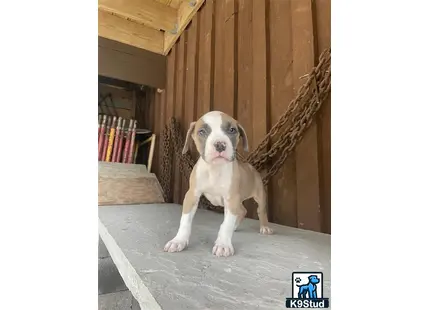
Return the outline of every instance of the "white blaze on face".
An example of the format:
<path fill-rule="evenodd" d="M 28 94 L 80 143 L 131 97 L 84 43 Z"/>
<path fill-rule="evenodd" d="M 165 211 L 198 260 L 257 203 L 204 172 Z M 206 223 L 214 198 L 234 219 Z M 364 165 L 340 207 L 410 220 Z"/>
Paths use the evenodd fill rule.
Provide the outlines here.
<path fill-rule="evenodd" d="M 225 143 L 226 147 L 225 151 L 220 154 L 227 159 L 231 159 L 234 153 L 234 148 L 230 139 L 222 129 L 223 119 L 222 113 L 218 111 L 211 111 L 204 115 L 202 119 L 211 129 L 211 131 L 206 141 L 205 150 L 205 160 L 210 161 L 219 156 L 219 152 L 216 151 L 215 146 L 215 142 L 220 142 Z"/>

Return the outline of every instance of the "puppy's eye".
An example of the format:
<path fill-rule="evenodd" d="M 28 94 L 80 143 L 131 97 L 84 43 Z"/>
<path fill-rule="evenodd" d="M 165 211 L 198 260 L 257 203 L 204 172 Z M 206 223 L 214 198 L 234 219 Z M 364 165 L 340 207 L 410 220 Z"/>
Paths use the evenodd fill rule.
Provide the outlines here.
<path fill-rule="evenodd" d="M 202 136 L 203 135 L 206 133 L 204 129 L 200 129 L 198 132 L 198 135 Z"/>
<path fill-rule="evenodd" d="M 229 133 L 233 134 L 237 132 L 237 129 L 233 127 L 230 127 L 228 131 Z"/>

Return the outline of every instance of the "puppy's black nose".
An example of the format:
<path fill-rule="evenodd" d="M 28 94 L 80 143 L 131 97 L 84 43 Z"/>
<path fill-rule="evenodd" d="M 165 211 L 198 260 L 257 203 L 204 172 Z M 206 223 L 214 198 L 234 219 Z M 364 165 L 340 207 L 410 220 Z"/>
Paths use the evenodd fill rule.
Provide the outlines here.
<path fill-rule="evenodd" d="M 214 145 L 215 148 L 217 152 L 222 152 L 226 150 L 226 143 L 224 142 L 216 142 Z"/>

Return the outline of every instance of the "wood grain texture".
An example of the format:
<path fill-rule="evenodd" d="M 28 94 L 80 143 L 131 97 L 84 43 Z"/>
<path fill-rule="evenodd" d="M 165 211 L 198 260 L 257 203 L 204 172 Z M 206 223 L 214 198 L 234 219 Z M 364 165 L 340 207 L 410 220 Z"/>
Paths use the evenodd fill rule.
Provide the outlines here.
<path fill-rule="evenodd" d="M 198 13 L 198 19 L 195 19 L 199 24 L 198 53 L 198 76 L 197 103 L 195 108 L 197 117 L 205 113 L 210 111 L 213 105 L 212 101 L 213 99 L 213 93 L 214 87 L 213 83 L 214 75 L 214 44 L 215 40 L 214 17 L 214 0 L 206 0 L 205 8 Z"/>
<path fill-rule="evenodd" d="M 319 181 L 320 185 L 322 223 L 322 227 L 321 231 L 325 233 L 331 233 L 331 99 L 330 96 L 323 105 L 319 114 L 318 128 L 319 136 L 319 157 L 320 177 Z M 316 25 L 317 56 L 325 49 L 331 46 L 331 0 L 320 0 L 313 3 L 313 10 L 314 22 Z"/>
<path fill-rule="evenodd" d="M 224 86 L 223 90 L 224 94 L 223 102 L 217 103 L 221 106 L 221 111 L 236 118 L 237 114 L 235 107 L 237 107 L 237 90 L 238 86 L 237 79 L 237 20 L 238 22 L 237 13 L 237 0 L 225 0 L 224 15 L 224 64 L 223 62 L 224 71 L 223 80 Z"/>
<path fill-rule="evenodd" d="M 177 120 L 182 124 L 182 127 L 186 126 L 183 115 L 184 111 L 184 107 L 185 85 L 186 66 L 187 42 L 187 33 L 184 33 L 177 45 L 178 49 L 177 51 L 176 68 L 176 91 L 174 111 L 174 115 Z M 184 197 L 185 193 L 183 191 L 184 186 L 186 186 L 186 181 L 185 177 L 181 172 L 179 168 L 179 158 L 175 155 L 175 174 L 174 178 L 179 181 L 175 185 L 174 192 L 174 201 L 182 201 Z M 184 131 L 181 129 L 182 133 Z"/>
<path fill-rule="evenodd" d="M 116 14 L 125 18 L 145 25 L 157 30 L 169 31 L 174 29 L 177 17 L 177 10 L 171 7 L 155 1 L 127 0 L 128 1 L 108 0 L 98 0 L 98 5 L 99 9 Z"/>
<path fill-rule="evenodd" d="M 177 9 L 178 8 L 179 8 L 180 3 L 184 0 L 153 0 L 158 2 L 164 4 Z"/>
<path fill-rule="evenodd" d="M 304 135 L 303 139 L 296 147 L 296 165 L 298 227 L 316 231 L 321 231 L 320 208 L 319 177 L 318 154 L 318 133 L 316 120 L 311 126 Z M 312 5 L 311 0 L 291 1 L 293 45 L 293 59 L 296 60 L 293 64 L 293 82 L 295 96 L 305 80 L 300 78 L 312 69 L 315 65 L 314 35 L 314 31 L 312 15 Z"/>
<path fill-rule="evenodd" d="M 165 32 L 164 47 L 164 55 L 168 55 L 172 47 L 183 33 L 183 32 L 197 12 L 201 7 L 204 4 L 205 0 L 195 0 L 193 1 L 182 1 L 179 6 L 178 10 L 177 23 L 177 32 L 172 34 L 172 33 Z"/>
<path fill-rule="evenodd" d="M 177 45 L 175 45 L 172 50 L 167 60 L 167 74 L 166 97 L 166 113 L 165 124 L 169 124 L 171 119 L 174 115 L 174 111 L 176 91 L 176 57 Z M 173 201 L 173 190 L 174 186 L 178 183 L 178 179 L 173 178 L 172 176 L 171 181 L 170 189 L 171 188 L 169 200 Z M 174 154 L 172 154 L 173 162 L 170 173 L 174 177 L 174 170 L 176 163 Z"/>
<path fill-rule="evenodd" d="M 225 29 L 224 7 L 225 1 L 223 0 L 219 1 L 214 1 L 214 9 L 215 15 L 214 28 L 214 34 L 215 38 L 214 43 L 214 86 L 213 103 L 212 110 L 222 110 L 223 106 L 222 105 L 224 101 L 224 76 L 225 66 L 224 61 Z"/>
<path fill-rule="evenodd" d="M 133 178 L 148 174 L 148 171 L 145 165 L 139 165 L 120 163 L 104 162 L 98 161 L 98 173 L 99 177 L 108 178 Z"/>
<path fill-rule="evenodd" d="M 116 205 L 143 204 L 146 203 L 160 203 L 164 202 L 161 187 L 155 175 L 153 174 L 149 174 L 143 177 L 129 178 L 111 178 L 99 177 L 98 182 L 98 202 L 99 206 Z"/>
<path fill-rule="evenodd" d="M 186 63 L 185 78 L 185 92 L 183 110 L 183 118 L 184 120 L 181 128 L 183 137 L 185 137 L 190 123 L 196 120 L 196 109 L 197 103 L 198 83 L 197 79 L 199 62 L 198 53 L 199 44 L 198 46 L 200 23 L 200 19 L 198 18 L 193 20 L 187 31 Z M 182 192 L 184 198 L 185 194 L 189 187 L 189 183 L 184 180 Z M 195 147 L 190 148 L 191 153 L 195 152 Z"/>
<path fill-rule="evenodd" d="M 156 137 L 154 145 L 154 154 L 159 154 L 158 149 L 159 151 L 159 147 L 162 130 L 162 108 L 161 95 L 158 91 L 154 90 L 154 119 L 153 128 L 150 128 L 155 135 Z M 160 164 L 158 156 L 154 156 L 153 161 L 152 171 L 157 175 L 158 175 L 160 170 L 159 169 Z"/>
<path fill-rule="evenodd" d="M 268 33 L 268 22 L 267 13 L 268 9 L 267 0 L 263 1 L 252 1 L 251 29 L 252 35 L 252 71 L 248 74 L 252 74 L 252 84 L 251 86 L 252 100 L 250 109 L 252 110 L 252 123 L 248 130 L 252 132 L 252 149 L 258 146 L 261 141 L 263 140 L 268 129 L 268 116 L 267 112 L 270 101 L 269 91 L 268 66 L 268 59 L 267 55 L 268 43 L 267 31 Z M 247 216 L 256 219 L 258 219 L 255 207 Z M 272 220 L 271 206 L 270 203 L 267 207 L 269 221 Z M 239 85 L 242 79 L 239 77 Z M 265 174 L 266 170 L 261 173 Z M 268 186 L 265 190 L 268 191 Z"/>
<path fill-rule="evenodd" d="M 291 12 L 290 1 L 281 1 L 273 0 L 269 2 L 270 8 L 269 23 L 270 39 L 270 80 L 271 84 L 270 113 L 271 127 L 277 122 L 280 116 L 286 109 L 290 101 L 294 98 L 292 65 L 293 65 Z M 270 209 L 273 217 L 277 223 L 294 227 L 297 227 L 297 199 L 296 176 L 296 157 L 295 152 L 292 152 L 277 175 L 273 176 L 269 184 L 269 192 L 272 199 L 270 199 Z"/>
<path fill-rule="evenodd" d="M 249 91 L 253 88 L 253 29 L 252 25 L 253 7 L 253 2 L 245 0 L 238 0 L 237 7 L 237 27 L 238 31 L 237 38 L 237 52 L 240 57 L 237 57 L 237 81 L 241 81 L 237 85 L 237 100 L 236 109 L 237 119 L 246 131 L 250 150 L 252 150 L 254 145 L 253 134 L 253 92 Z M 256 205 L 252 199 L 250 199 L 243 204 L 247 210 L 247 217 L 256 218 L 257 214 L 256 209 Z M 239 144 L 238 152 L 244 156 L 248 155 Z"/>
<path fill-rule="evenodd" d="M 164 45 L 163 41 L 164 37 L 163 32 L 150 28 L 144 25 L 132 22 L 104 11 L 98 10 L 98 36 L 109 39 L 133 46 L 149 51 L 160 54 L 162 54 Z"/>

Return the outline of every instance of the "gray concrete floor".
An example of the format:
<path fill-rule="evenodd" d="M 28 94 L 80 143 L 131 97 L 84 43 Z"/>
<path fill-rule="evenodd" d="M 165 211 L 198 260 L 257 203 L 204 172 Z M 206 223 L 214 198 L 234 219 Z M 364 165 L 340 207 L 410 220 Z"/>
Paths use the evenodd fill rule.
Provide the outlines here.
<path fill-rule="evenodd" d="M 176 204 L 144 204 L 146 205 L 112 206 L 99 209 L 99 233 L 109 250 L 130 290 L 145 309 L 156 309 L 177 310 L 182 309 L 245 310 L 271 310 L 285 308 L 285 297 L 292 297 L 292 272 L 324 272 L 324 279 L 321 284 L 324 297 L 331 297 L 331 261 L 330 256 L 331 240 L 329 235 L 273 224 L 269 225 L 275 230 L 275 235 L 267 236 L 259 234 L 259 222 L 255 220 L 245 219 L 233 237 L 235 255 L 227 258 L 214 256 L 211 251 L 220 226 L 224 218 L 222 214 L 204 210 L 198 210 L 193 221 L 193 231 L 188 248 L 180 253 L 167 253 L 163 251 L 164 244 L 176 235 L 182 210 L 181 206 Z"/>
<path fill-rule="evenodd" d="M 99 238 L 99 248 L 98 271 L 98 310 L 141 310 L 137 302 L 127 288 L 114 263 L 102 241 Z"/>

